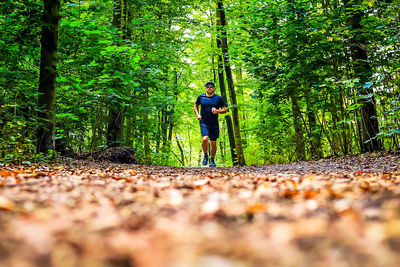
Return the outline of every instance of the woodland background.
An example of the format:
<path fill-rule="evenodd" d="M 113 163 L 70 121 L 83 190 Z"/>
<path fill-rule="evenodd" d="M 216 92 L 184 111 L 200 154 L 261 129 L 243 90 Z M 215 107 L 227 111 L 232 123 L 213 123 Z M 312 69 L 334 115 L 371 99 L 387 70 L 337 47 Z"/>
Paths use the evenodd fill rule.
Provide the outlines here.
<path fill-rule="evenodd" d="M 217 162 L 223 165 L 253 165 L 315 159 L 383 150 L 397 150 L 399 146 L 400 24 L 400 1 L 350 0 L 281 0 L 277 1 L 231 0 L 219 1 L 117 0 L 70 1 L 44 0 L 13 0 L 0 2 L 0 158 L 2 162 L 18 162 L 37 161 L 60 155 L 70 155 L 117 146 L 132 147 L 139 163 L 178 166 L 199 166 L 201 135 L 192 109 L 197 96 L 204 92 L 205 81 L 214 80 L 217 85 L 217 93 L 227 98 L 230 112 L 220 117 L 221 135 L 218 144 Z"/>

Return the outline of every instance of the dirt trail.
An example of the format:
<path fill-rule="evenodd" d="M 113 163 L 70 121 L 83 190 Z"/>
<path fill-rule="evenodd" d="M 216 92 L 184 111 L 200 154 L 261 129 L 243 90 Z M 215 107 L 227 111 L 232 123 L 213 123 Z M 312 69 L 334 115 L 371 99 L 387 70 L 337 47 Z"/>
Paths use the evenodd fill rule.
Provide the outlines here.
<path fill-rule="evenodd" d="M 0 173 L 0 266 L 325 266 L 396 266 L 400 259 L 400 182 L 399 155 L 388 153 L 340 159 L 254 167 L 206 168 L 182 168 L 96 163 L 77 161 L 66 165 L 48 166 L 2 167 Z"/>

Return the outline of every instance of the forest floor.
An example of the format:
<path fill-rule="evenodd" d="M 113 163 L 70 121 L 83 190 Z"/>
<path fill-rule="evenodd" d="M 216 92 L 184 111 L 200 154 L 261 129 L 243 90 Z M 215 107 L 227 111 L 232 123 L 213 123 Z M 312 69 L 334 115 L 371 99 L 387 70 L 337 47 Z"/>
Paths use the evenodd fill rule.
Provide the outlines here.
<path fill-rule="evenodd" d="M 0 266 L 91 266 L 213 266 L 397 266 L 400 258 L 400 154 L 383 153 L 309 162 L 263 166 L 202 168 L 188 168 L 145 166 L 126 164 L 96 163 L 83 160 L 49 166 L 0 166 Z"/>

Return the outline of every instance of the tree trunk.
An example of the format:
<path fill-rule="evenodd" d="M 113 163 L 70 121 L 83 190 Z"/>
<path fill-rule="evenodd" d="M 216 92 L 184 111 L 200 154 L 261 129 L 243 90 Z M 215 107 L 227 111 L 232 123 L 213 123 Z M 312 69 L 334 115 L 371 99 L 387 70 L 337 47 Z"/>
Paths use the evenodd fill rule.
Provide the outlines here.
<path fill-rule="evenodd" d="M 238 161 L 236 151 L 236 147 L 234 134 L 232 122 L 231 117 L 230 115 L 225 115 L 225 120 L 226 122 L 229 141 L 231 154 L 232 162 L 234 166 L 238 165 Z M 218 56 L 218 77 L 221 94 L 221 96 L 226 104 L 228 103 L 224 78 L 223 61 L 221 53 L 219 53 Z M 221 42 L 222 43 L 220 38 L 217 38 L 217 46 L 218 50 L 220 50 L 222 46 Z M 217 25 L 220 25 L 220 21 L 221 20 L 217 19 Z"/>
<path fill-rule="evenodd" d="M 98 140 L 101 140 L 101 138 L 99 138 L 101 135 L 101 123 L 100 121 L 102 116 L 101 112 L 102 110 L 100 101 L 98 101 L 97 104 L 96 110 L 94 116 L 94 118 L 92 122 L 92 136 L 90 148 L 90 152 L 93 152 L 98 145 Z"/>
<path fill-rule="evenodd" d="M 336 157 L 338 154 L 338 153 L 340 145 L 340 138 L 338 132 L 338 126 L 337 128 L 338 120 L 337 101 L 337 96 L 336 98 L 335 94 L 331 94 L 330 99 L 329 109 L 332 117 L 332 144 L 333 142 L 332 147 L 333 153 Z"/>
<path fill-rule="evenodd" d="M 171 121 L 169 125 L 168 136 L 168 143 L 171 143 L 172 141 L 173 128 L 173 124 Z"/>
<path fill-rule="evenodd" d="M 312 105 L 311 98 L 309 94 L 310 93 L 306 88 L 305 90 L 305 94 L 304 94 L 306 102 L 307 110 L 307 114 L 309 130 L 310 150 L 311 158 L 314 159 L 322 158 L 323 154 L 322 152 L 321 141 L 321 129 L 318 129 L 316 117 L 314 112 L 312 109 Z M 323 127 L 323 125 L 320 126 Z"/>
<path fill-rule="evenodd" d="M 222 135 L 219 143 L 220 147 L 220 152 L 222 165 L 225 165 L 226 160 L 225 159 L 225 137 L 226 135 L 224 130 L 225 130 L 223 127 Z"/>
<path fill-rule="evenodd" d="M 347 123 L 342 123 L 342 130 L 341 128 L 343 146 L 342 148 L 344 156 L 345 155 L 349 154 L 349 153 L 351 149 L 351 140 L 348 139 L 351 138 L 351 128 Z M 347 121 L 348 119 L 348 115 L 346 111 L 345 110 L 343 96 L 343 94 L 340 90 L 339 94 L 339 98 L 340 110 L 341 121 Z"/>
<path fill-rule="evenodd" d="M 145 164 L 150 165 L 151 163 L 151 156 L 150 139 L 149 135 L 150 129 L 150 123 L 148 111 L 150 109 L 146 109 L 143 120 L 144 120 L 144 123 L 145 127 L 143 135 L 144 137 L 143 142 L 144 140 L 144 160 Z M 146 88 L 145 97 L 146 95 L 145 103 L 149 104 L 149 88 Z"/>
<path fill-rule="evenodd" d="M 160 124 L 161 136 L 162 146 L 163 150 L 167 145 L 168 128 L 170 119 L 167 113 L 167 108 L 163 108 L 161 111 Z"/>
<path fill-rule="evenodd" d="M 181 162 L 183 167 L 185 166 L 185 162 L 184 151 L 179 141 L 177 136 L 175 136 L 178 147 L 180 151 L 181 157 Z"/>
<path fill-rule="evenodd" d="M 298 105 L 296 96 L 292 95 L 289 97 L 291 98 L 292 106 L 292 111 L 295 135 L 294 134 L 295 140 L 295 150 L 296 160 L 305 160 L 306 158 L 305 146 L 304 141 L 304 137 L 303 130 L 301 122 L 301 113 L 300 109 Z"/>
<path fill-rule="evenodd" d="M 109 113 L 109 119 L 107 135 L 107 146 L 110 147 L 117 147 L 121 145 L 124 139 L 123 131 L 124 117 L 124 111 L 120 104 L 116 104 L 116 106 L 111 107 Z"/>
<path fill-rule="evenodd" d="M 239 102 L 240 102 L 244 103 L 245 101 L 244 91 L 243 82 L 243 71 L 242 67 L 239 67 L 236 72 L 236 76 L 237 86 L 239 94 Z M 244 136 L 242 139 L 242 145 L 246 148 L 248 145 L 248 135 L 246 119 L 246 113 L 243 111 L 240 115 L 240 120 L 241 120 L 244 127 L 244 132 L 243 130 Z"/>
<path fill-rule="evenodd" d="M 46 152 L 51 149 L 55 149 L 55 100 L 56 96 L 55 89 L 57 59 L 57 50 L 59 17 L 60 1 L 58 0 L 44 0 L 44 13 L 42 19 L 43 26 L 42 26 L 41 49 L 40 75 L 38 93 L 39 93 L 38 102 L 39 111 L 37 116 L 44 121 L 39 127 L 37 135 L 37 152 Z"/>
<path fill-rule="evenodd" d="M 218 38 L 221 38 L 221 43 L 225 69 L 226 76 L 228 87 L 231 103 L 233 107 L 232 111 L 233 127 L 235 139 L 236 149 L 238 160 L 238 164 L 241 166 L 245 165 L 245 160 L 240 131 L 240 125 L 238 111 L 236 96 L 230 64 L 229 54 L 228 49 L 227 34 L 225 28 L 227 24 L 226 22 L 224 6 L 222 0 L 217 0 L 217 9 L 218 19 L 221 21 L 217 23 L 217 29 L 219 29 L 219 34 Z"/>
<path fill-rule="evenodd" d="M 116 147 L 121 145 L 124 139 L 123 131 L 124 119 L 124 109 L 121 103 L 117 99 L 110 108 L 109 113 L 109 119 L 107 133 L 107 147 Z M 121 38 L 125 38 L 124 30 L 125 20 L 124 12 L 125 10 L 125 5 L 124 0 L 115 0 L 114 4 L 113 19 L 112 23 L 114 27 L 121 31 Z M 116 68 L 118 69 L 119 64 L 119 60 L 116 58 Z M 115 87 L 118 87 L 117 83 L 113 83 Z"/>
<path fill-rule="evenodd" d="M 361 33 L 362 29 L 361 21 L 362 19 L 362 10 L 355 10 L 357 4 L 360 4 L 360 0 L 351 1 L 349 0 L 344 0 L 344 4 L 346 5 L 346 10 L 349 15 L 349 19 L 348 22 L 353 30 L 352 43 L 350 48 L 353 70 L 357 78 L 359 78 L 359 82 L 357 86 L 358 102 L 361 106 L 360 141 L 361 151 L 362 153 L 369 152 L 378 151 L 382 149 L 382 145 L 381 141 L 377 139 L 377 135 L 379 132 L 379 125 L 377 115 L 376 105 L 374 97 L 374 93 L 370 81 L 372 70 L 368 59 L 366 41 L 365 36 Z"/>

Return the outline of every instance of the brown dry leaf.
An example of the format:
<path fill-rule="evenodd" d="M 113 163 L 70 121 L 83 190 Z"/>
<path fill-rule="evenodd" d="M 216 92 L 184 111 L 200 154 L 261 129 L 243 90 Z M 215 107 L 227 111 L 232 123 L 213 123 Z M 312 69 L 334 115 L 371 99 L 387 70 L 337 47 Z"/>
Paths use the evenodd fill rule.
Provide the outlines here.
<path fill-rule="evenodd" d="M 287 189 L 289 190 L 284 190 L 282 193 L 282 197 L 285 198 L 292 199 L 296 198 L 299 194 L 299 191 L 297 190 L 291 190 Z"/>
<path fill-rule="evenodd" d="M 64 166 L 52 166 L 8 167 L 0 171 L 2 187 L 0 186 L 0 241 L 0 266 L 23 266 L 182 266 L 220 265 L 257 266 L 297 266 L 299 262 L 311 267 L 337 265 L 378 266 L 389 267 L 398 265 L 400 246 L 399 210 L 400 174 L 398 162 L 400 155 L 390 155 L 378 156 L 351 157 L 300 163 L 224 168 L 180 168 L 80 162 Z M 27 180 L 34 175 L 36 180 Z"/>
<path fill-rule="evenodd" d="M 361 180 L 360 188 L 366 191 L 369 191 L 370 189 L 370 183 L 367 181 L 363 180 L 362 182 Z"/>
<path fill-rule="evenodd" d="M 210 184 L 210 179 L 206 178 L 208 179 L 197 180 L 193 182 L 195 183 L 192 183 L 196 186 L 203 186 L 207 184 Z"/>
<path fill-rule="evenodd" d="M 5 210 L 12 211 L 14 209 L 15 205 L 13 201 L 5 197 L 1 196 L 0 197 L 0 208 L 1 210 Z"/>
<path fill-rule="evenodd" d="M 303 194 L 304 198 L 307 199 L 313 199 L 317 197 L 320 193 L 320 192 L 319 188 L 318 190 L 305 190 Z"/>
<path fill-rule="evenodd" d="M 248 206 L 247 211 L 249 213 L 259 213 L 266 212 L 268 209 L 267 205 L 263 203 L 258 203 Z"/>
<path fill-rule="evenodd" d="M 14 176 L 13 174 L 14 173 L 3 169 L 1 170 L 0 171 L 0 176 L 1 176 L 5 177 Z"/>

